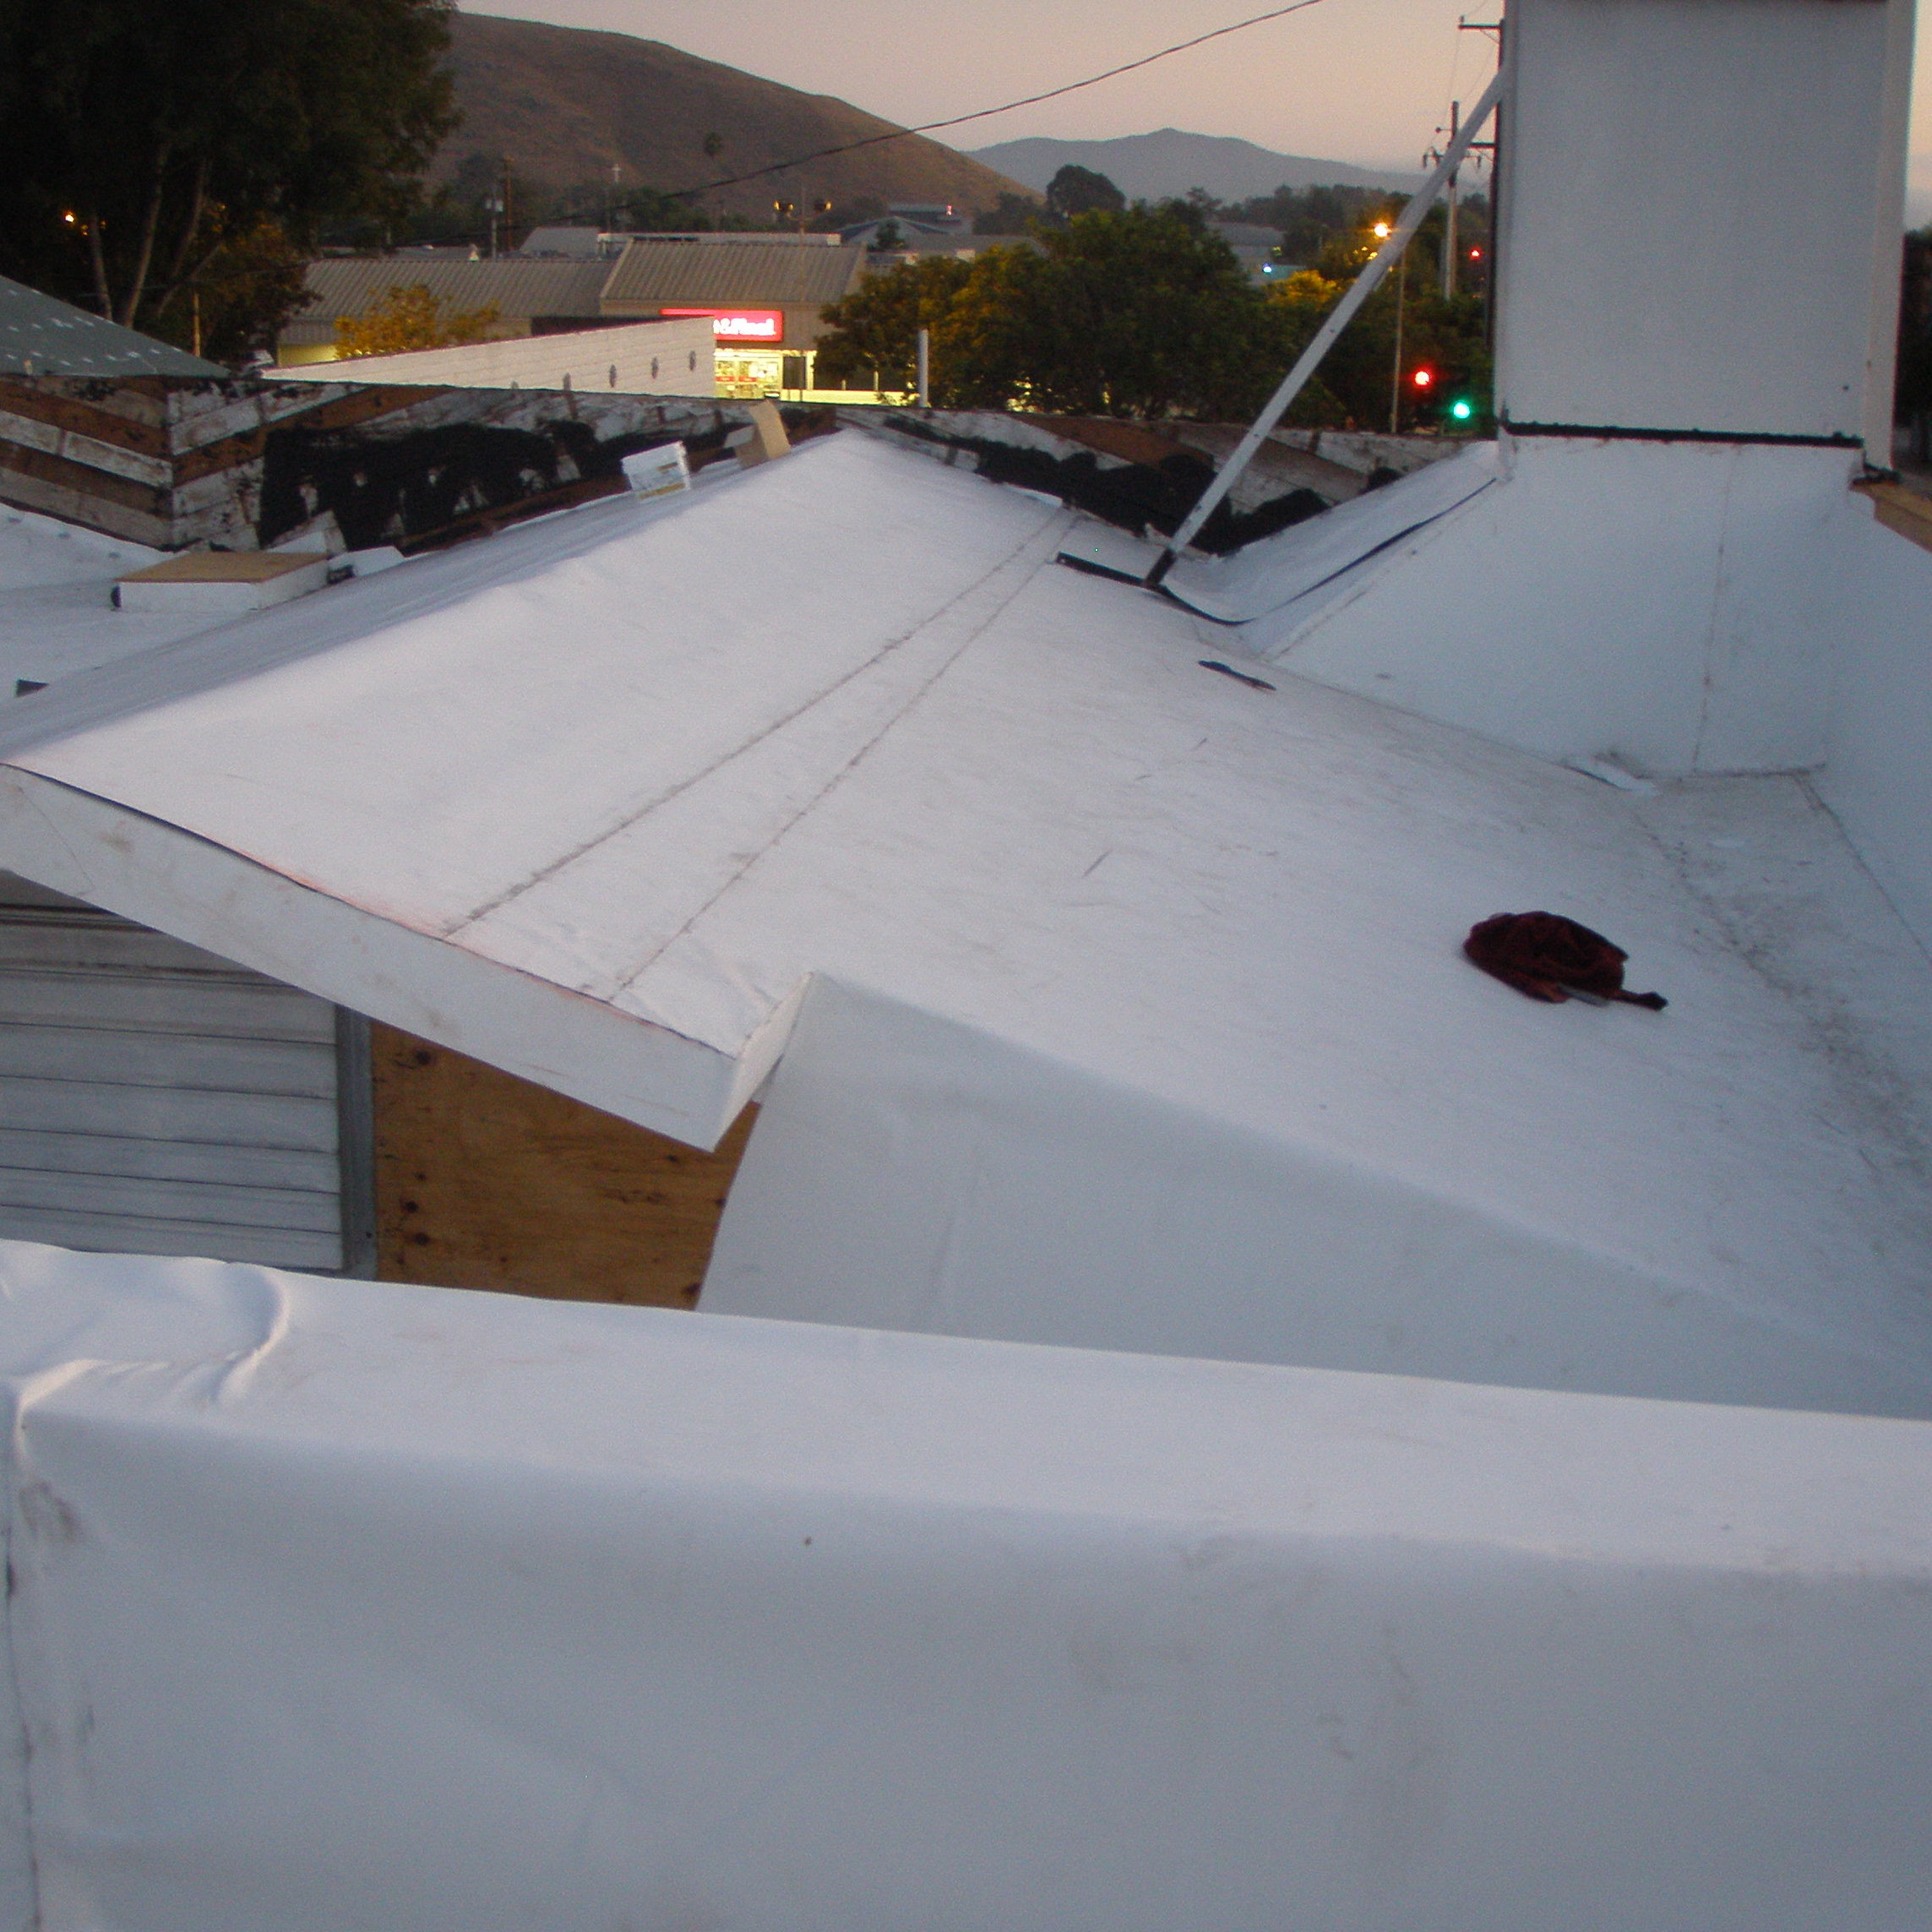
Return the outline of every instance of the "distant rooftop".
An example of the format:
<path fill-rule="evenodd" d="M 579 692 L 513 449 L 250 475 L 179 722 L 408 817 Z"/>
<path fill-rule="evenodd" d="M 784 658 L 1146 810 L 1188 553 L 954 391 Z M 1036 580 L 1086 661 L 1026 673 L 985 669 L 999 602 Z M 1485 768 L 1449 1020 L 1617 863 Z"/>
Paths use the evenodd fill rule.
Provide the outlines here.
<path fill-rule="evenodd" d="M 280 334 L 284 345 L 329 340 L 338 316 L 362 314 L 381 302 L 390 287 L 423 286 L 445 307 L 465 311 L 493 304 L 510 326 L 539 315 L 595 318 L 611 264 L 605 260 L 542 260 L 513 257 L 486 261 L 419 254 L 324 258 L 310 263 L 307 274 L 310 301 Z"/>
<path fill-rule="evenodd" d="M 696 305 L 752 303 L 770 306 L 818 306 L 838 301 L 853 288 L 864 268 L 863 248 L 839 245 L 837 237 L 648 237 L 634 238 L 611 272 L 602 294 L 607 305 L 674 302 Z"/>
<path fill-rule="evenodd" d="M 4 277 L 0 277 L 0 373 L 79 376 L 170 376 L 220 378 L 230 373 L 222 367 Z"/>

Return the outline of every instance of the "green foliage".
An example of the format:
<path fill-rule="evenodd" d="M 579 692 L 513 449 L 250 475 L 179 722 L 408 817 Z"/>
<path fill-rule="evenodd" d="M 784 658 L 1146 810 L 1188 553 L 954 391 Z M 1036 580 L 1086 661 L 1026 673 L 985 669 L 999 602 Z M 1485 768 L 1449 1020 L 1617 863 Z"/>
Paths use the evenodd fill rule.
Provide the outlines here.
<path fill-rule="evenodd" d="M 199 0 L 0 0 L 0 266 L 8 274 L 141 327 L 160 313 L 178 325 L 183 291 L 265 220 L 300 248 L 327 222 L 355 214 L 395 220 L 411 204 L 422 172 L 452 122 L 449 80 L 438 64 L 448 38 L 450 0 L 275 0 L 272 5 Z"/>
<path fill-rule="evenodd" d="M 342 360 L 476 343 L 487 339 L 492 327 L 500 320 L 500 312 L 494 303 L 472 310 L 444 312 L 427 284 L 390 286 L 381 300 L 360 316 L 335 318 L 335 332 L 337 358 Z"/>
<path fill-rule="evenodd" d="M 1229 249 L 1184 206 L 1079 214 L 1061 231 L 1042 231 L 1034 246 L 989 248 L 971 263 L 939 256 L 893 268 L 826 313 L 832 333 L 819 346 L 819 369 L 830 381 L 863 379 L 875 367 L 886 387 L 911 387 L 917 327 L 932 330 L 934 400 L 952 406 L 1002 406 L 1018 398 L 1037 408 L 1074 413 L 1143 416 L 1237 412 L 1265 391 L 1262 299 Z"/>
<path fill-rule="evenodd" d="M 820 340 L 816 366 L 820 383 L 830 387 L 870 384 L 875 370 L 881 387 L 910 392 L 916 385 L 917 335 L 920 327 L 928 328 L 939 345 L 936 356 L 942 367 L 952 364 L 950 313 L 979 264 L 936 254 L 900 263 L 869 277 L 853 294 L 825 309 L 825 320 L 832 332 Z M 951 368 L 941 390 L 950 401 L 963 400 L 964 368 Z"/>
<path fill-rule="evenodd" d="M 1123 212 L 1127 207 L 1126 197 L 1106 175 L 1069 162 L 1057 171 L 1046 190 L 1046 206 L 1050 215 L 1064 222 L 1082 214 L 1094 212 Z"/>
<path fill-rule="evenodd" d="M 1001 191 L 995 209 L 982 211 L 975 217 L 972 231 L 977 235 L 1016 237 L 1031 234 L 1043 214 L 1041 203 L 1031 196 Z"/>
<path fill-rule="evenodd" d="M 1389 429 L 1392 401 L 1400 388 L 1400 428 L 1463 427 L 1445 420 L 1445 412 L 1456 396 L 1475 399 L 1486 416 L 1492 376 L 1480 297 L 1465 295 L 1444 301 L 1432 276 L 1418 272 L 1429 264 L 1412 260 L 1406 279 L 1386 278 L 1331 351 L 1316 377 L 1302 393 L 1287 419 L 1293 426 Z M 1343 295 L 1360 263 L 1348 264 L 1347 279 L 1330 280 L 1312 269 L 1295 275 L 1266 291 L 1271 360 L 1285 373 Z M 1418 392 L 1411 378 L 1418 367 L 1429 368 L 1434 378 L 1426 392 Z M 1400 384 L 1395 362 L 1397 305 L 1401 307 L 1402 352 Z"/>
<path fill-rule="evenodd" d="M 217 245 L 192 282 L 179 285 L 144 318 L 148 331 L 220 362 L 239 366 L 259 351 L 273 353 L 276 330 L 282 318 L 302 307 L 307 300 L 307 253 L 295 246 L 280 223 L 266 215 L 237 228 L 223 220 L 215 231 Z"/>
<path fill-rule="evenodd" d="M 1254 286 L 1195 206 L 1174 203 L 1078 215 L 1062 231 L 1040 227 L 1031 245 L 990 248 L 970 263 L 938 256 L 895 266 L 828 311 L 818 362 L 824 382 L 868 384 L 875 369 L 884 388 L 906 392 L 913 386 L 917 329 L 931 331 L 933 400 L 943 407 L 1026 406 L 1068 414 L 1237 420 L 1254 414 L 1292 365 L 1376 245 L 1365 231 L 1341 237 L 1329 255 L 1336 274 L 1304 273 L 1265 290 Z M 1389 422 L 1397 302 L 1402 310 L 1404 379 L 1425 363 L 1438 378 L 1424 397 L 1404 387 L 1402 426 L 1434 425 L 1456 394 L 1487 398 L 1489 372 L 1480 297 L 1463 295 L 1445 302 L 1435 291 L 1434 263 L 1419 254 L 1401 280 L 1386 280 L 1341 340 L 1292 417 L 1298 424 L 1385 427 Z"/>

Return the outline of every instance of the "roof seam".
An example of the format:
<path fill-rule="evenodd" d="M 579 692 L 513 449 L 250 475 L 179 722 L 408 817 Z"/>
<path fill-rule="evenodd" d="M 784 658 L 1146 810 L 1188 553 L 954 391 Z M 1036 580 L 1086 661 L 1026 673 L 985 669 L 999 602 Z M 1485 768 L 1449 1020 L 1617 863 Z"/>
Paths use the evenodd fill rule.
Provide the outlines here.
<path fill-rule="evenodd" d="M 1036 532 L 975 583 L 889 649 L 918 634 L 1007 569 L 1030 547 L 1035 552 L 1030 565 L 1006 595 L 999 598 L 914 691 L 841 765 L 754 852 L 751 854 L 635 968 L 616 985 L 608 997 L 613 1004 L 634 987 L 655 964 L 720 903 L 762 859 L 773 851 L 857 770 L 879 743 L 916 710 L 959 660 L 1052 561 L 1071 516 L 1064 512 L 1042 532 Z"/>
<path fill-rule="evenodd" d="M 1038 537 L 1031 533 L 965 588 L 901 634 L 892 637 L 862 661 L 792 709 L 698 770 L 663 790 L 641 805 L 468 912 L 444 929 L 440 936 L 453 941 L 482 921 L 556 875 L 756 748 L 863 676 L 997 576 Z M 618 988 L 619 992 L 652 963 L 648 960 Z M 915 704 L 930 686 L 930 679 L 909 702 Z M 934 675 L 935 678 L 954 661 L 950 656 Z"/>

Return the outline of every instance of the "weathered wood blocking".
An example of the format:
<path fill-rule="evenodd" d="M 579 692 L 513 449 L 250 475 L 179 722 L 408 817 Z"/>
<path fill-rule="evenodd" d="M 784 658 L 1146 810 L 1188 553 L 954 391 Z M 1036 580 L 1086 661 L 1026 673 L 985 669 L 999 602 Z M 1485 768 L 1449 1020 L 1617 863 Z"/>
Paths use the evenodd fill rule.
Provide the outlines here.
<path fill-rule="evenodd" d="M 414 542 L 460 520 L 565 488 L 601 482 L 619 488 L 623 455 L 677 438 L 699 450 L 721 446 L 743 411 L 693 399 L 312 383 L 0 376 L 0 500 L 160 549 L 264 547 L 331 514 L 351 547 Z"/>

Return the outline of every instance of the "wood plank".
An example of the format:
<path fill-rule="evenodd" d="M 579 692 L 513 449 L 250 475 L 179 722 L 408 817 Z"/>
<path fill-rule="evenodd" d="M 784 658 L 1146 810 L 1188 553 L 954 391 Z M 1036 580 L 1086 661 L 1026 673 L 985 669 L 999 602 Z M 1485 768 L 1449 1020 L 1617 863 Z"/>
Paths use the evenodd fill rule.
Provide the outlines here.
<path fill-rule="evenodd" d="M 171 512 L 171 490 L 158 488 L 70 460 L 67 457 L 0 438 L 0 471 L 74 491 L 84 497 L 166 520 Z"/>
<path fill-rule="evenodd" d="M 167 404 L 160 384 L 148 378 L 112 378 L 12 375 L 0 379 L 9 399 L 28 396 L 79 405 L 130 429 L 165 430 Z"/>
<path fill-rule="evenodd" d="M 46 1243 L 90 1252 L 197 1256 L 309 1271 L 329 1271 L 340 1267 L 340 1233 L 325 1234 L 302 1231 L 70 1213 L 57 1210 L 11 1208 L 0 1211 L 0 1238 Z"/>
<path fill-rule="evenodd" d="M 181 1035 L 151 1035 L 80 1027 L 0 1024 L 0 1079 L 34 1078 L 141 1087 L 160 1087 L 334 1099 L 335 1089 L 334 1048 L 270 1041 L 239 1041 Z"/>
<path fill-rule="evenodd" d="M 282 1229 L 340 1237 L 340 1207 L 336 1193 L 125 1176 L 64 1173 L 47 1168 L 0 1167 L 0 1217 L 13 1210 L 41 1210 L 156 1222 L 188 1222 L 197 1225 Z"/>
<path fill-rule="evenodd" d="M 99 972 L 16 970 L 0 973 L 0 1023 L 81 1025 L 101 1030 L 125 1030 L 329 1045 L 335 1040 L 335 1010 L 328 1003 L 271 982 Z"/>
<path fill-rule="evenodd" d="M 252 584 L 267 582 L 326 561 L 326 551 L 283 551 L 268 552 L 196 552 L 177 556 L 127 574 L 119 580 L 124 584 L 186 583 Z"/>
<path fill-rule="evenodd" d="M 694 1306 L 727 1192 L 757 1111 L 748 1107 L 716 1152 L 708 1155 L 387 1026 L 372 1026 L 379 1279 L 510 1291 L 556 1298 L 686 1308 Z"/>
<path fill-rule="evenodd" d="M 283 1188 L 334 1195 L 339 1183 L 339 1162 L 334 1150 L 315 1151 L 273 1146 L 129 1137 L 106 1132 L 39 1131 L 13 1124 L 0 1129 L 0 1167 L 32 1168 L 57 1173 L 109 1175 L 129 1178 L 194 1181 L 253 1188 Z"/>
<path fill-rule="evenodd" d="M 301 398 L 278 410 L 271 422 L 214 437 L 212 433 L 178 438 L 175 475 L 177 489 L 214 474 L 260 460 L 265 453 L 269 436 L 276 429 L 293 426 L 318 432 L 359 426 L 446 393 L 446 387 L 367 386 L 343 396 L 322 385 L 300 385 L 316 389 L 315 400 Z"/>
<path fill-rule="evenodd" d="M 0 438 L 10 444 L 53 454 L 84 465 L 164 489 L 172 487 L 173 473 L 170 460 L 125 449 L 120 444 L 0 409 Z"/>
<path fill-rule="evenodd" d="M 1925 548 L 1932 549 L 1932 499 L 1897 482 L 1875 481 L 1853 486 L 1872 499 L 1876 521 L 1887 529 Z"/>
<path fill-rule="evenodd" d="M 226 1091 L 186 1091 L 164 1086 L 129 1086 L 93 1081 L 36 1079 L 8 1081 L 1 1099 L 8 1128 L 36 1132 L 109 1135 L 141 1140 L 223 1147 L 242 1145 L 335 1156 L 340 1130 L 334 1093 L 326 1099 Z"/>
<path fill-rule="evenodd" d="M 166 459 L 170 455 L 167 435 L 159 422 L 149 422 L 70 395 L 50 393 L 17 379 L 0 378 L 0 410 L 63 430 L 73 432 L 149 457 Z"/>
<path fill-rule="evenodd" d="M 174 540 L 175 525 L 171 514 L 171 502 L 162 514 L 104 502 L 99 498 L 61 483 L 46 481 L 0 464 L 0 502 L 46 514 L 120 539 L 159 547 Z"/>

